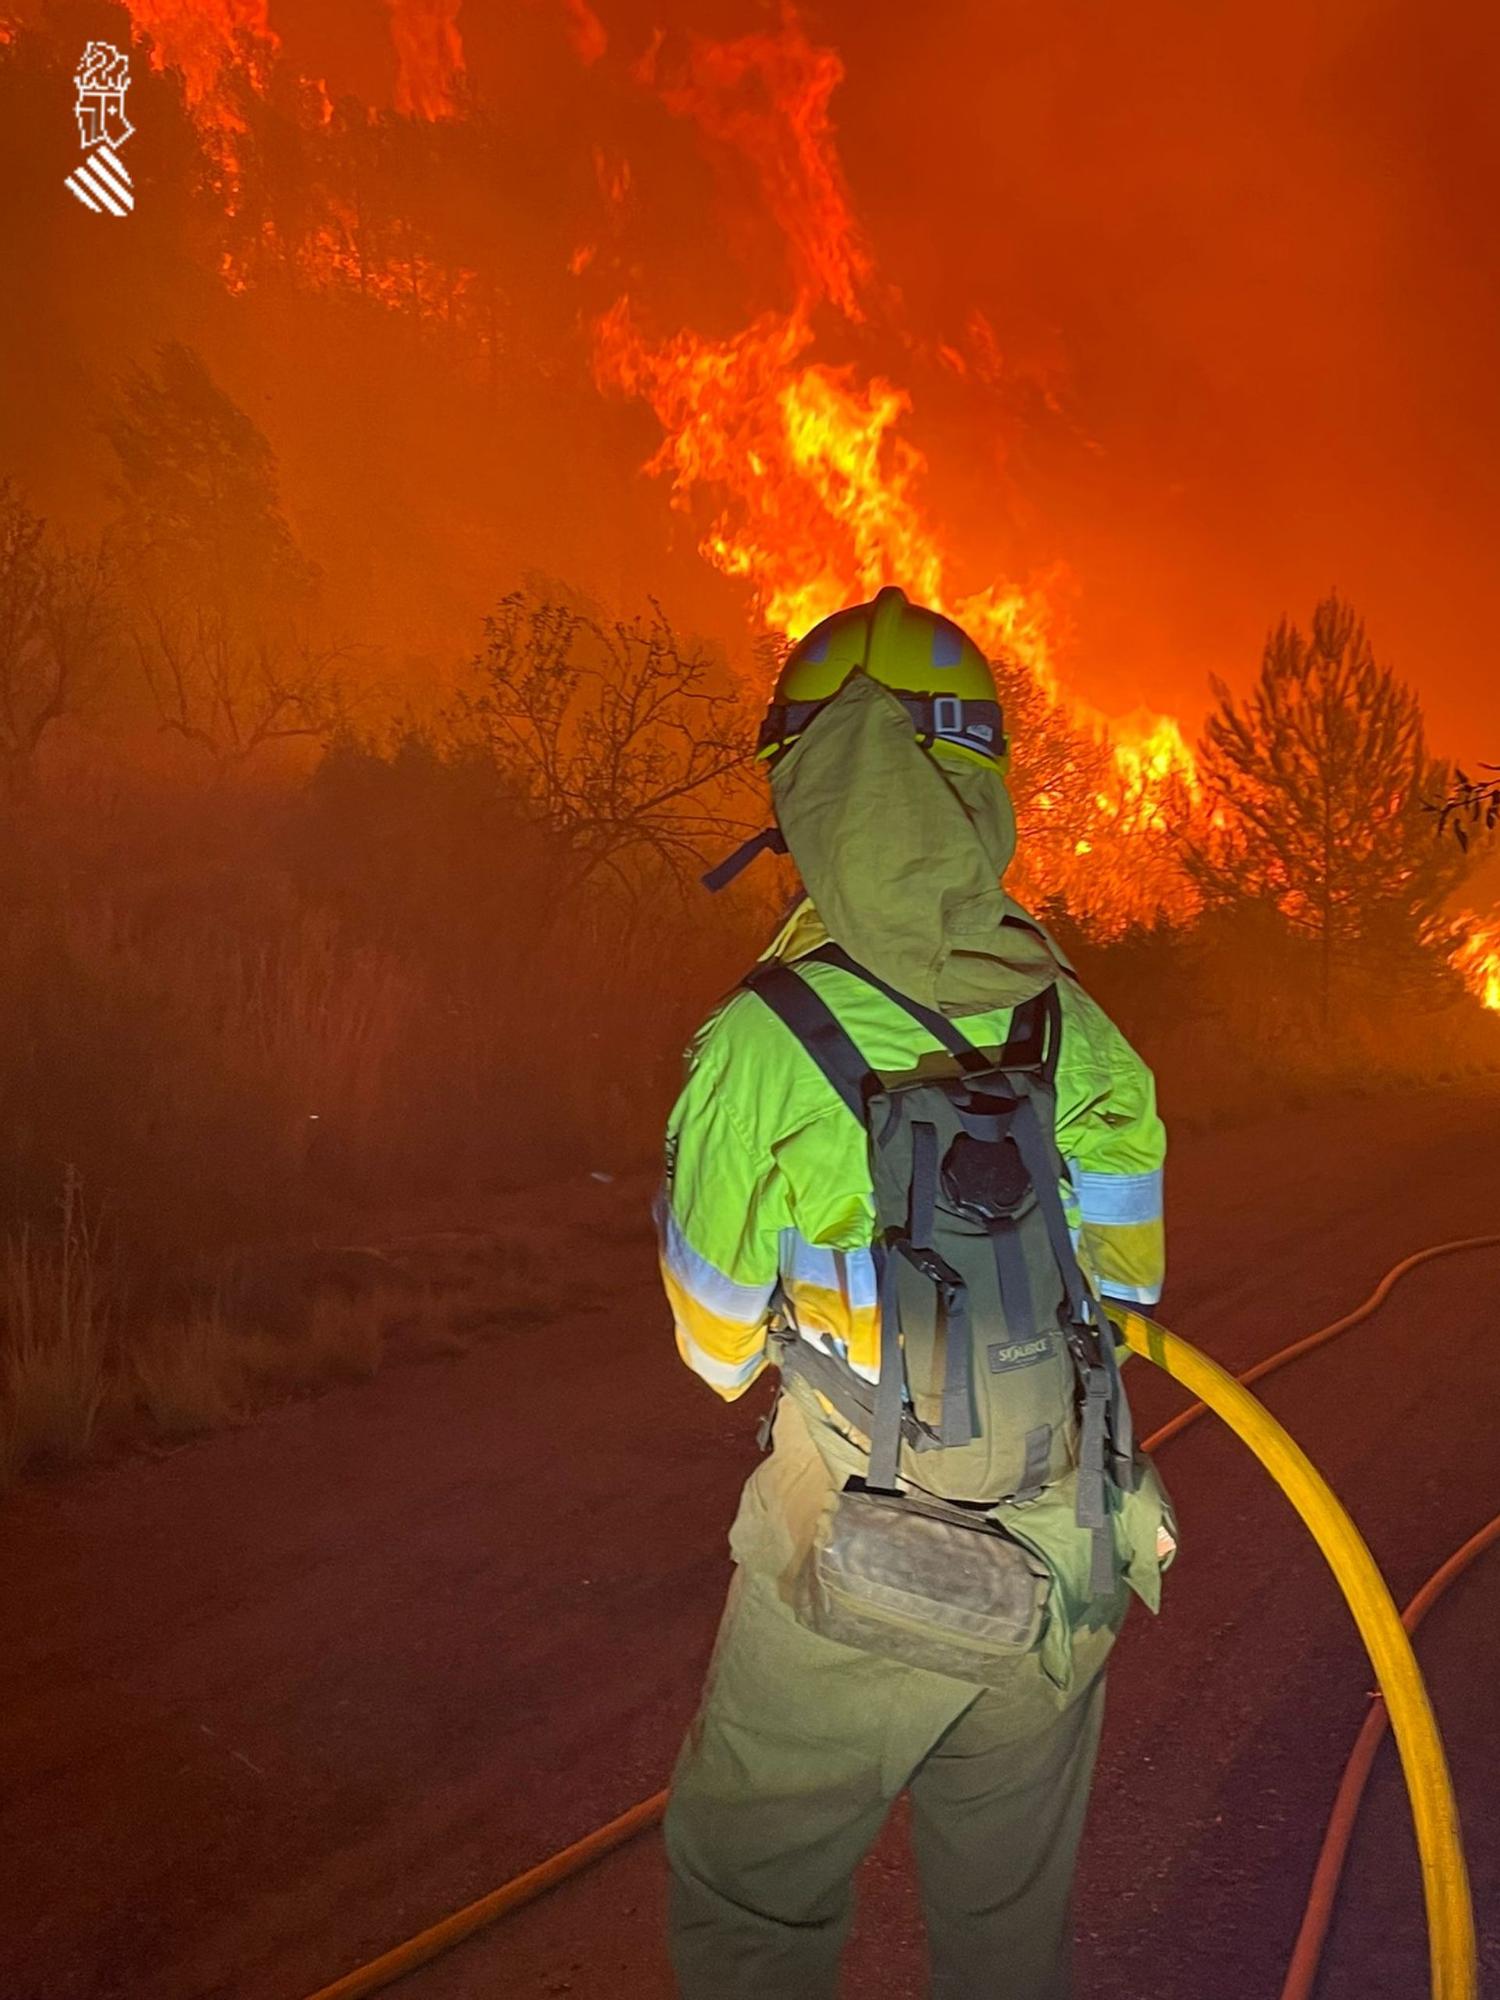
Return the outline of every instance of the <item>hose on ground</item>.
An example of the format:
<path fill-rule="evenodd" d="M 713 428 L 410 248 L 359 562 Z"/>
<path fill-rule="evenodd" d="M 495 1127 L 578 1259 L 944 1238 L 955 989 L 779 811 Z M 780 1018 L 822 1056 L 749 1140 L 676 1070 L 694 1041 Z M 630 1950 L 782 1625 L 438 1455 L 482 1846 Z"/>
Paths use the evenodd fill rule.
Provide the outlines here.
<path fill-rule="evenodd" d="M 1122 1331 L 1132 1350 L 1150 1358 L 1222 1417 L 1263 1464 L 1298 1511 L 1330 1567 L 1355 1620 L 1386 1701 L 1409 1794 L 1419 1854 L 1428 1929 L 1432 2000 L 1476 2000 L 1477 1950 L 1467 1872 L 1450 1775 L 1427 1690 L 1385 1582 L 1346 1510 L 1289 1434 L 1251 1393 L 1215 1362 L 1157 1323 L 1131 1311 L 1123 1316 Z"/>
<path fill-rule="evenodd" d="M 1349 1759 L 1337 1792 L 1315 1868 L 1307 1902 L 1279 2000 L 1311 2000 L 1359 1807 L 1390 1720 L 1385 1702 L 1377 1692 Z M 1480 1554 L 1500 1540 L 1500 1514 L 1469 1538 L 1427 1581 L 1402 1612 L 1402 1623 L 1409 1636 L 1416 1631 L 1425 1615 Z"/>
<path fill-rule="evenodd" d="M 668 1794 L 664 1789 L 545 1861 L 311 1996 L 309 2000 L 361 2000 L 437 1957 L 502 1916 L 528 1902 L 661 1820 Z"/>
<path fill-rule="evenodd" d="M 664 1788 L 549 1859 L 311 1995 L 306 2000 L 363 2000 L 434 1958 L 506 1914 L 530 1902 L 622 1844 L 660 1822 L 669 1796 Z M 1339 1320 L 1273 1353 L 1238 1376 L 1232 1376 L 1140 1315 L 1129 1315 L 1140 1322 L 1141 1351 L 1155 1361 L 1150 1329 L 1161 1335 L 1161 1355 L 1167 1353 L 1166 1342 L 1202 1363 L 1232 1389 L 1241 1390 L 1355 1327 L 1378 1310 L 1400 1279 L 1425 1262 L 1464 1250 L 1500 1247 L 1500 1235 L 1481 1235 L 1427 1247 L 1398 1262 L 1383 1278 L 1364 1302 Z M 1442 1932 L 1446 1944 L 1451 1930 L 1458 1951 L 1453 1975 L 1443 1974 L 1447 1983 L 1439 1984 L 1430 1897 L 1428 1903 L 1434 1967 L 1432 2000 L 1472 2000 L 1475 1988 L 1473 1924 L 1468 1902 L 1467 1871 L 1458 1848 L 1458 1910 L 1452 1912 L 1452 1899 L 1445 1899 L 1443 1911 L 1453 1913 L 1455 1922 L 1444 1921 Z M 1349 1838 L 1346 1832 L 1336 1858 L 1325 1871 L 1322 1856 L 1314 1879 L 1313 1898 L 1326 1907 L 1314 1942 L 1307 1947 L 1312 1953 L 1310 1978 L 1315 1972 Z M 1141 1442 L 1147 1453 L 1158 1449 L 1219 1404 L 1204 1391 L 1205 1385 L 1169 1370 L 1188 1387 L 1200 1390 L 1200 1397 Z M 1447 1570 L 1456 1575 L 1461 1550 L 1426 1588 L 1430 1591 Z M 1410 1649 L 1387 1595 L 1386 1601 L 1400 1644 Z M 1362 1781 L 1351 1802 L 1344 1802 L 1351 1829 Z M 1383 1702 L 1366 1722 L 1367 1731 L 1378 1716 L 1383 1727 L 1387 1704 Z M 1381 1731 L 1377 1731 L 1368 1753 L 1371 1762 Z M 1293 2000 L 1297 1990 L 1288 1986 L 1282 2000 Z M 1281 1432 L 1287 1446 L 1301 1458 L 1298 1448 Z M 1467 1985 L 1463 1984 L 1463 1959 L 1468 1958 Z M 1259 1411 L 1255 1398 L 1245 1395 L 1244 1401 Z M 1464 1945 L 1464 1911 L 1467 1915 L 1467 1949 Z M 1303 1935 L 1299 1935 L 1297 1951 L 1303 1952 Z M 1308 1919 L 1304 1918 L 1303 1933 L 1308 1935 Z M 1308 1464 L 1312 1479 L 1322 1483 Z M 1424 1893 L 1428 1874 L 1424 1860 Z M 1351 1523 L 1348 1531 L 1359 1542 Z M 1346 1801 L 1343 1786 L 1338 1800 Z M 1264 1411 L 1268 1425 L 1275 1423 Z M 1440 1742 L 1436 1751 L 1442 1763 Z M 1335 1828 L 1330 1821 L 1329 1839 Z M 1448 1795 L 1451 1815 L 1451 1786 Z"/>
<path fill-rule="evenodd" d="M 1234 1377 L 1245 1388 L 1342 1335 L 1375 1314 L 1399 1281 L 1422 1264 L 1450 1255 L 1476 1249 L 1500 1247 L 1500 1235 L 1486 1234 L 1428 1246 L 1404 1258 L 1386 1273 L 1366 1300 L 1343 1317 L 1273 1353 Z M 1201 1418 L 1209 1408 L 1205 1402 L 1195 1401 L 1152 1433 L 1141 1448 L 1153 1452 Z"/>

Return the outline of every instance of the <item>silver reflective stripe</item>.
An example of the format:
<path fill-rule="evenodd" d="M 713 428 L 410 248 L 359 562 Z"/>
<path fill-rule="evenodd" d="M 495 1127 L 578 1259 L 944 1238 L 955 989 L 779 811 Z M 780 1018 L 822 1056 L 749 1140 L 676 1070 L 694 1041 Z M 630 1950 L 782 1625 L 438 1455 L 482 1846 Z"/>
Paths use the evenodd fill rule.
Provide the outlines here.
<path fill-rule="evenodd" d="M 1163 1214 L 1163 1174 L 1160 1169 L 1142 1174 L 1113 1174 L 1094 1172 L 1075 1167 L 1072 1177 L 1084 1223 L 1102 1226 L 1139 1224 L 1158 1220 Z"/>
<path fill-rule="evenodd" d="M 867 1247 L 841 1251 L 811 1243 L 795 1229 L 782 1230 L 780 1241 L 780 1264 L 783 1281 L 789 1285 L 807 1285 L 843 1295 L 852 1309 L 873 1309 L 878 1298 L 873 1256 Z"/>
<path fill-rule="evenodd" d="M 754 1325 L 764 1316 L 775 1286 L 746 1284 L 730 1278 L 689 1245 L 670 1209 L 658 1213 L 663 1259 L 674 1278 L 692 1295 L 693 1299 L 720 1319 L 743 1325 Z"/>
<path fill-rule="evenodd" d="M 1104 1297 L 1126 1303 L 1147 1306 L 1155 1304 L 1160 1300 L 1161 1286 L 1133 1286 L 1111 1278 L 1101 1278 L 1096 1281 L 1096 1288 Z"/>

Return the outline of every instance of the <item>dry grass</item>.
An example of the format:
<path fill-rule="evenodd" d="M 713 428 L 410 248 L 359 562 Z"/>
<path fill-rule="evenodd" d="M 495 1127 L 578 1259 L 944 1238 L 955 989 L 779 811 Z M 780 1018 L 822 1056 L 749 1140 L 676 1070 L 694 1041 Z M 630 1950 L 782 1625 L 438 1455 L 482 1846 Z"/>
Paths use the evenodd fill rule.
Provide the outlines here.
<path fill-rule="evenodd" d="M 76 1175 L 70 1169 L 64 1182 L 61 1229 L 55 1246 L 39 1247 L 27 1229 L 7 1240 L 0 1263 L 0 1479 L 73 1464 L 88 1455 L 107 1385 L 108 1312 L 102 1295 L 98 1227 L 86 1216 Z"/>
<path fill-rule="evenodd" d="M 392 1095 L 391 1072 L 419 1006 L 420 980 L 388 955 L 373 948 L 342 948 L 329 923 L 305 917 L 288 943 L 275 950 L 239 951 L 221 979 L 232 995 L 222 1027 L 223 1061 L 243 1063 L 252 1079 L 277 1077 L 288 1102 L 290 1150 L 301 1156 L 325 1126 L 349 1147 L 367 1146 Z"/>
<path fill-rule="evenodd" d="M 236 1422 L 244 1412 L 248 1370 L 245 1350 L 218 1309 L 209 1308 L 175 1322 L 160 1323 L 150 1329 L 130 1356 L 130 1379 L 136 1398 L 158 1436 L 180 1438 L 222 1429 Z"/>
<path fill-rule="evenodd" d="M 428 1285 L 412 1300 L 407 1301 L 399 1317 L 387 1329 L 388 1334 L 399 1337 L 408 1352 L 420 1359 L 456 1358 L 471 1351 L 472 1342 L 469 1336 L 455 1321 L 454 1295 Z"/>
<path fill-rule="evenodd" d="M 394 1318 L 410 1308 L 405 1298 L 380 1290 L 352 1296 L 336 1291 L 322 1291 L 313 1300 L 304 1352 L 308 1380 L 332 1379 L 367 1380 L 376 1374 L 384 1357 L 387 1328 Z"/>
<path fill-rule="evenodd" d="M 331 1289 L 314 1298 L 305 1335 L 288 1339 L 236 1328 L 218 1306 L 152 1327 L 129 1357 L 129 1377 L 135 1400 L 157 1435 L 176 1439 L 220 1430 L 243 1420 L 256 1406 L 336 1381 L 366 1381 L 379 1372 L 391 1333 L 413 1331 L 419 1353 L 436 1355 L 463 1352 L 467 1343 L 453 1335 L 435 1295 L 425 1295 L 414 1304 L 408 1296 L 380 1289 L 354 1296 Z"/>

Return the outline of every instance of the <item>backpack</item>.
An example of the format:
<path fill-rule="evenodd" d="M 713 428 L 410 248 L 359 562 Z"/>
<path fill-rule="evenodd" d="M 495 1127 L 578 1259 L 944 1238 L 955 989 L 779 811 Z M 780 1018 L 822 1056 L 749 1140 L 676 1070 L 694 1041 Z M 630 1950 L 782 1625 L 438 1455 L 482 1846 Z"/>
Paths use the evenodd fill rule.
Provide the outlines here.
<path fill-rule="evenodd" d="M 801 1377 L 869 1446 L 861 1493 L 929 1516 L 977 1526 L 1002 1502 L 1023 1505 L 1077 1466 L 1077 1523 L 1092 1534 L 1090 1590 L 1097 1597 L 1116 1587 L 1111 1487 L 1129 1493 L 1137 1480 L 1131 1424 L 1111 1328 L 1078 1263 L 1059 1191 L 1063 1170 L 1054 1135 L 1055 1079 L 1061 1039 L 1061 1008 L 1055 984 L 1015 1009 L 1008 1041 L 999 1052 L 978 1050 L 947 1017 L 908 999 L 830 943 L 807 955 L 868 983 L 926 1028 L 948 1052 L 901 1076 L 877 1075 L 825 1002 L 788 962 L 767 961 L 743 982 L 783 1022 L 865 1130 L 874 1205 L 880 1329 L 880 1378 L 872 1385 L 832 1351 L 789 1328 L 778 1344 L 783 1378 Z"/>

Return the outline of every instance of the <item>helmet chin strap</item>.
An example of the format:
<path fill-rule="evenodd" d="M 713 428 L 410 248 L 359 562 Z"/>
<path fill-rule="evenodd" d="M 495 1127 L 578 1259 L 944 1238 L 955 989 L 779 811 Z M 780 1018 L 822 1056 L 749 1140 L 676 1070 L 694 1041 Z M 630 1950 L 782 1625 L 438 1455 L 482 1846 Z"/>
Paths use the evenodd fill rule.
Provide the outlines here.
<path fill-rule="evenodd" d="M 722 861 L 701 876 L 702 885 L 712 893 L 717 893 L 738 877 L 762 852 L 787 853 L 787 843 L 779 828 L 773 825 L 750 837 Z"/>

